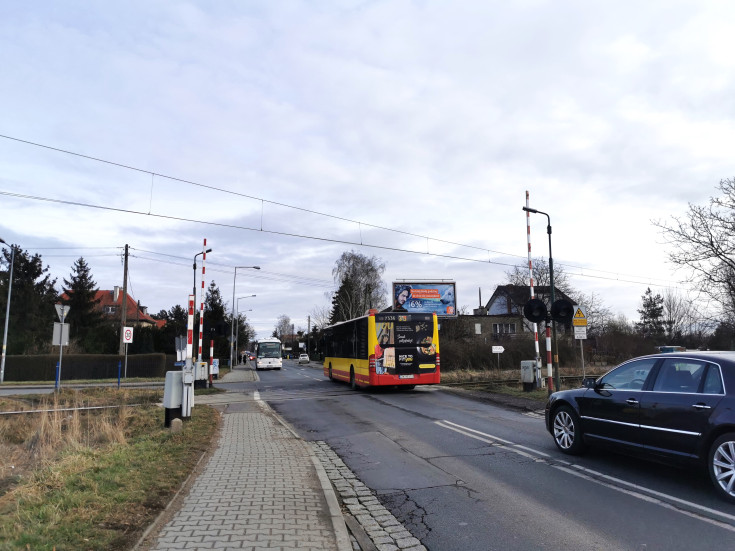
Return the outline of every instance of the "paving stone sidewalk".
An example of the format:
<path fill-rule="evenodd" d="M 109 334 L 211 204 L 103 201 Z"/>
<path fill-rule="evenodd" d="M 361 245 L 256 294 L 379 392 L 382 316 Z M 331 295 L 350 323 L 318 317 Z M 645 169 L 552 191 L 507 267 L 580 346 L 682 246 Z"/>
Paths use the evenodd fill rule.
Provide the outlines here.
<path fill-rule="evenodd" d="M 223 428 L 217 449 L 193 484 L 180 509 L 162 529 L 151 549 L 157 551 L 208 549 L 349 551 L 353 549 L 336 496 L 322 466 L 309 445 L 300 439 L 282 424 L 266 404 L 251 399 L 232 402 L 230 397 L 230 402 L 224 410 Z M 205 403 L 224 404 L 225 395 L 195 398 L 195 405 Z M 236 369 L 226 381 L 249 376 L 244 369 Z"/>
<path fill-rule="evenodd" d="M 251 550 L 378 551 L 426 551 L 424 546 L 381 504 L 373 492 L 360 481 L 325 442 L 306 442 L 299 438 L 267 404 L 245 394 L 229 392 L 195 397 L 195 404 L 210 404 L 223 411 L 223 427 L 217 449 L 186 495 L 180 508 L 158 534 L 151 551 L 214 549 Z M 248 382 L 259 380 L 254 370 L 241 367 L 224 375 L 220 382 Z"/>

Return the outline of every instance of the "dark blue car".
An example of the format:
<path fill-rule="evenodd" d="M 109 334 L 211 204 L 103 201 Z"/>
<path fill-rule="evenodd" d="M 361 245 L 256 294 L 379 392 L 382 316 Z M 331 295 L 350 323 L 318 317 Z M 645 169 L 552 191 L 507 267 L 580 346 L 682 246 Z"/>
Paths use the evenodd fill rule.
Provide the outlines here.
<path fill-rule="evenodd" d="M 705 465 L 719 495 L 730 502 L 735 502 L 735 352 L 688 352 L 684 351 L 639 357 L 623 363 L 598 379 L 586 379 L 583 388 L 554 392 L 546 404 L 546 426 L 561 452 L 574 455 L 582 453 L 587 445 L 603 445 L 661 460 Z"/>

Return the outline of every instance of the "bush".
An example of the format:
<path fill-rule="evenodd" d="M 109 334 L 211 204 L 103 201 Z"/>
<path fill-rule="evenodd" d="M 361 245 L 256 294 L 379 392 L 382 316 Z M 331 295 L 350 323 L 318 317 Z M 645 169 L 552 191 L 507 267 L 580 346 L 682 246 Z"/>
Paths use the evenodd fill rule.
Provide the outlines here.
<path fill-rule="evenodd" d="M 70 354 L 62 356 L 61 375 L 62 380 L 116 379 L 119 371 L 121 376 L 125 376 L 125 357 L 117 355 L 79 354 Z M 59 359 L 59 355 L 15 355 L 6 357 L 5 381 L 51 381 L 56 379 L 56 366 Z M 164 378 L 166 371 L 176 369 L 172 363 L 168 363 L 166 354 L 150 354 L 128 355 L 127 362 L 127 377 L 139 378 Z"/>

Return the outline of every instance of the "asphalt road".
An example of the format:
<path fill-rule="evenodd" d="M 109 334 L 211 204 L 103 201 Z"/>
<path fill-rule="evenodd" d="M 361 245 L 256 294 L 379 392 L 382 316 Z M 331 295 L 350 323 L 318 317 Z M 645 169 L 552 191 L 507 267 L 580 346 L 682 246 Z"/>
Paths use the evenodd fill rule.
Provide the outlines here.
<path fill-rule="evenodd" d="M 539 413 L 509 410 L 434 386 L 404 392 L 392 390 L 351 391 L 346 384 L 329 382 L 313 362 L 308 368 L 286 360 L 281 371 L 259 371 L 261 382 L 241 384 L 243 392 L 257 392 L 307 440 L 325 440 L 354 472 L 429 550 L 454 550 L 605 549 L 658 550 L 731 548 L 735 532 L 735 507 L 716 499 L 704 472 L 682 470 L 596 450 L 578 459 L 558 453 Z"/>

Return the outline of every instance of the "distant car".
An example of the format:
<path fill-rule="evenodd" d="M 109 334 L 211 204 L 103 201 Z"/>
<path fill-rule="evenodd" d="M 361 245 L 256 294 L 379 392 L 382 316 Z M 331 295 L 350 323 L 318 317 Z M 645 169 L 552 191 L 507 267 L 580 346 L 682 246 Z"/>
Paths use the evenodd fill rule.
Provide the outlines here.
<path fill-rule="evenodd" d="M 706 466 L 715 489 L 722 499 L 735 503 L 735 352 L 695 352 L 677 351 L 634 358 L 620 365 L 598 379 L 585 379 L 583 388 L 555 392 L 549 397 L 546 407 L 546 426 L 559 450 L 567 454 L 581 454 L 587 444 L 607 447 L 644 456 L 650 459 Z"/>
<path fill-rule="evenodd" d="M 303 353 L 299 355 L 298 362 L 300 364 L 305 363 L 309 363 L 309 358 L 308 354 Z"/>
<path fill-rule="evenodd" d="M 249 360 L 251 361 L 255 361 L 255 356 L 254 354 L 250 354 L 249 356 Z"/>

